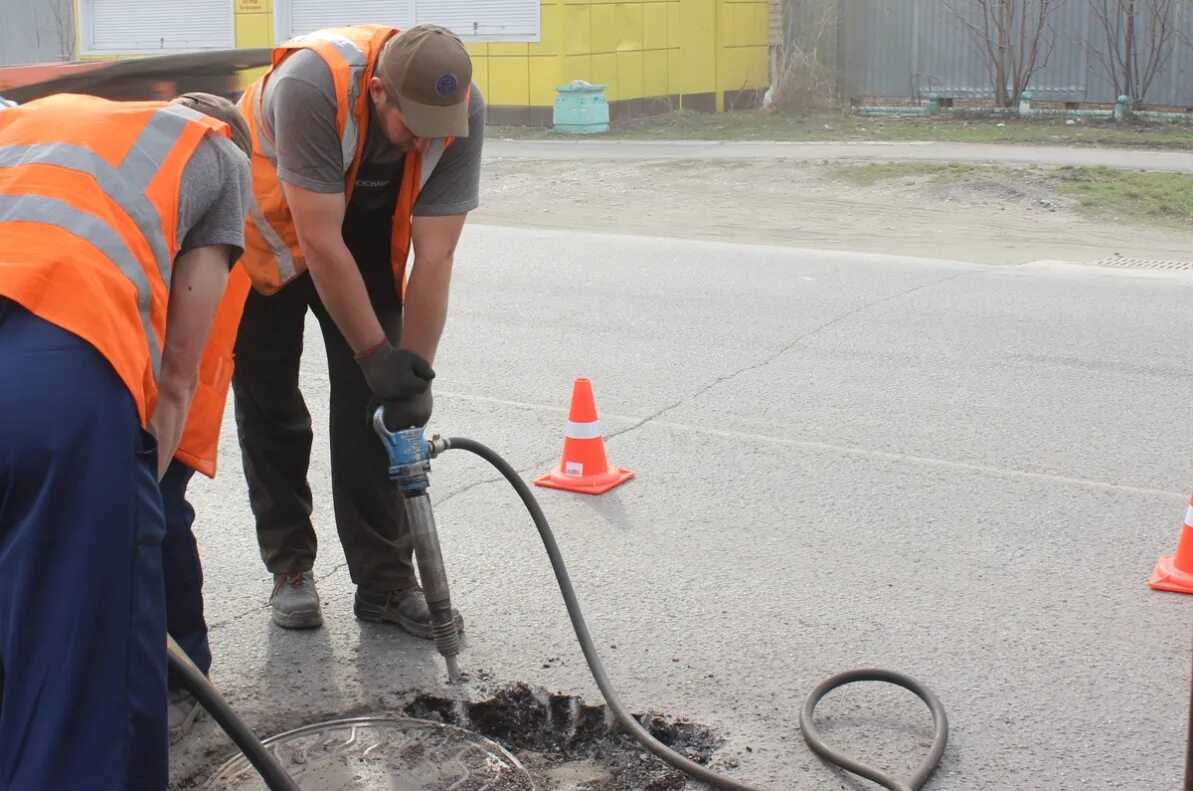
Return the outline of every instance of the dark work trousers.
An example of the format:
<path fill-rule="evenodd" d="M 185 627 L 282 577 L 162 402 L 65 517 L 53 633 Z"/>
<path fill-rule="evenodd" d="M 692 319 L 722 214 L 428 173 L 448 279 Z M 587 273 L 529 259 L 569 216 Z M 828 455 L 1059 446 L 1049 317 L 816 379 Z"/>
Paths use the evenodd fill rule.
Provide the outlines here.
<path fill-rule="evenodd" d="M 298 383 L 305 314 L 309 307 L 320 324 L 326 348 L 330 390 L 330 451 L 333 506 L 338 534 L 353 583 L 366 589 L 385 592 L 415 583 L 411 541 L 404 510 L 399 508 L 388 472 L 388 457 L 367 413 L 371 393 L 351 349 L 321 301 L 308 272 L 270 297 L 254 291 L 249 294 L 238 333 L 233 387 L 237 427 L 261 556 L 268 570 L 275 573 L 308 571 L 313 567 L 318 543 L 311 521 L 312 496 L 307 477 L 313 438 L 311 419 Z M 356 194 L 344 218 L 343 237 L 360 270 L 373 306 L 390 341 L 399 343 L 403 313 L 392 273 L 390 249 L 392 202 L 368 209 L 358 207 Z"/>
<path fill-rule="evenodd" d="M 164 520 L 156 478 L 157 446 L 151 435 L 141 429 L 132 396 L 104 358 L 90 345 L 0 297 L 0 790 L 15 791 L 62 789 L 162 791 L 168 784 L 166 634 L 161 559 Z"/>
<path fill-rule="evenodd" d="M 195 471 L 175 458 L 168 467 L 159 485 L 165 518 L 166 531 L 162 546 L 162 560 L 166 602 L 167 630 L 200 671 L 208 675 L 212 661 L 202 596 L 203 574 L 196 540 L 192 530 L 196 512 L 185 497 L 187 487 Z M 172 671 L 168 678 L 171 690 L 183 687 Z"/>

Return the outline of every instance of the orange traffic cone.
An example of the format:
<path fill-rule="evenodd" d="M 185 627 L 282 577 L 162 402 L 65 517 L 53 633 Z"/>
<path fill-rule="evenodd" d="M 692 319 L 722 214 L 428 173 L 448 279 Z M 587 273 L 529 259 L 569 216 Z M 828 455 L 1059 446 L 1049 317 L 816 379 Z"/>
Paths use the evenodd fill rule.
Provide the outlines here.
<path fill-rule="evenodd" d="M 575 380 L 561 463 L 549 473 L 533 481 L 539 486 L 589 494 L 602 494 L 633 477 L 634 473 L 608 465 L 604 444 L 590 380 L 581 376 Z"/>
<path fill-rule="evenodd" d="M 1193 593 L 1193 496 L 1191 496 L 1175 555 L 1162 557 L 1156 565 L 1149 584 L 1152 589 L 1184 593 Z"/>

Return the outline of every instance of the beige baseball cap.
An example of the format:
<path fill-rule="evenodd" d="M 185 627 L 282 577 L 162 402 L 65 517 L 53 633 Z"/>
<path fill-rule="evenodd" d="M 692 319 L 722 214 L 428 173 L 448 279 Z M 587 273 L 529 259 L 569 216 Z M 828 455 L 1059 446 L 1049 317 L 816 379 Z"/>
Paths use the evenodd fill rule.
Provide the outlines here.
<path fill-rule="evenodd" d="M 472 62 L 460 38 L 446 28 L 431 24 L 421 24 L 404 30 L 388 42 L 377 65 L 376 73 L 396 100 L 408 126 L 415 135 L 422 138 L 467 137 L 469 131 L 467 99 L 472 81 Z"/>

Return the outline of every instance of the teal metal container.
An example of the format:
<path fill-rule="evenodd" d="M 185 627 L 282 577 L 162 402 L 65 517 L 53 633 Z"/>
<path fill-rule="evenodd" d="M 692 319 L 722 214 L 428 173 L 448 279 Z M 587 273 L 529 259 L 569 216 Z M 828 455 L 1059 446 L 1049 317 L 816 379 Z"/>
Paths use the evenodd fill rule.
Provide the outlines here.
<path fill-rule="evenodd" d="M 604 93 L 608 85 L 594 85 L 581 80 L 576 80 L 566 86 L 556 87 L 557 94 L 553 112 L 553 129 L 558 132 L 568 134 L 590 134 L 607 132 L 609 128 L 609 105 Z"/>

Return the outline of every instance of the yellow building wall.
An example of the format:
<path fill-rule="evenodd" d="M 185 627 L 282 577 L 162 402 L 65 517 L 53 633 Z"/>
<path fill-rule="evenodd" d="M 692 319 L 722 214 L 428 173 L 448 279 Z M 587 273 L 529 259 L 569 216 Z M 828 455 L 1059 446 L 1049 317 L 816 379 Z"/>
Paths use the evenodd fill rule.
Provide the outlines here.
<path fill-rule="evenodd" d="M 606 96 L 611 103 L 656 98 L 671 99 L 676 109 L 687 105 L 723 111 L 727 93 L 766 87 L 768 80 L 768 29 L 770 13 L 767 0 L 541 0 L 541 40 L 533 43 L 483 43 L 466 45 L 474 60 L 474 78 L 492 108 L 538 108 L 540 117 L 554 105 L 556 88 L 577 79 L 608 86 Z M 242 48 L 271 47 L 275 42 L 273 0 L 229 0 L 234 6 L 236 46 Z"/>
<path fill-rule="evenodd" d="M 474 59 L 477 82 L 492 106 L 552 108 L 556 87 L 577 80 L 607 85 L 606 96 L 612 102 L 668 96 L 679 102 L 684 95 L 714 94 L 716 110 L 724 109 L 724 93 L 765 87 L 768 82 L 769 5 L 766 0 L 542 0 L 541 42 L 526 44 L 472 44 L 468 48 Z"/>

